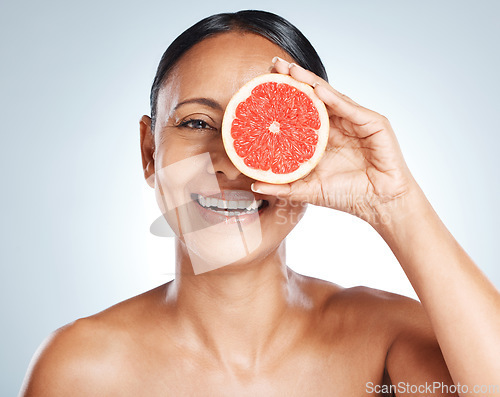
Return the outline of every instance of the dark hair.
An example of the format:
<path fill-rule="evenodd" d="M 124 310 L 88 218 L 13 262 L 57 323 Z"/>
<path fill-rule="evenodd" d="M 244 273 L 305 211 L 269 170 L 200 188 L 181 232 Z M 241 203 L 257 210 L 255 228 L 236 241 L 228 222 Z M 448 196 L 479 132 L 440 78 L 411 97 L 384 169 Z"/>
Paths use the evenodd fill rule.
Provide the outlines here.
<path fill-rule="evenodd" d="M 151 128 L 154 133 L 155 128 L 157 100 L 159 91 L 168 74 L 183 54 L 196 44 L 209 37 L 217 34 L 232 31 L 249 32 L 257 34 L 266 38 L 283 49 L 299 64 L 327 81 L 327 74 L 319 56 L 307 38 L 293 25 L 283 18 L 270 12 L 255 10 L 244 10 L 234 13 L 222 13 L 210 16 L 196 23 L 185 31 L 174 40 L 164 53 L 160 61 L 153 83 L 150 96 L 151 114 L 152 123 Z"/>

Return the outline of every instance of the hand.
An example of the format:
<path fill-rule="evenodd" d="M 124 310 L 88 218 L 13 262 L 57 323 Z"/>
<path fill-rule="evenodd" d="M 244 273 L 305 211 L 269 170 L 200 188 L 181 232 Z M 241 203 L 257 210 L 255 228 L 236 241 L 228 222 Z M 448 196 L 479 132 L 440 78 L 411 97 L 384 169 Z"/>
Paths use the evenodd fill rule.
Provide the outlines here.
<path fill-rule="evenodd" d="M 407 195 L 416 184 L 405 162 L 395 135 L 388 120 L 383 116 L 359 105 L 333 88 L 323 79 L 297 65 L 278 59 L 275 63 L 275 70 L 279 73 L 288 74 L 297 80 L 313 86 L 316 94 L 325 104 L 330 118 L 330 133 L 326 151 L 315 169 L 305 177 L 289 184 L 275 185 L 257 181 L 252 188 L 264 194 L 279 196 L 294 201 L 299 201 L 332 208 L 353 214 L 369 222 L 376 221 L 385 213 L 385 209 Z"/>

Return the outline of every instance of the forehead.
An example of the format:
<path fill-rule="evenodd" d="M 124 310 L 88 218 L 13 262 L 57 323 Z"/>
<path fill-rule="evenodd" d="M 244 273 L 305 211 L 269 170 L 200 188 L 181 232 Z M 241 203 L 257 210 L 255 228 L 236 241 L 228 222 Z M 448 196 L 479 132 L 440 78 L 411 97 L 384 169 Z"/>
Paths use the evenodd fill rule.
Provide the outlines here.
<path fill-rule="evenodd" d="M 157 111 L 159 119 L 169 115 L 175 104 L 186 99 L 203 97 L 213 99 L 221 104 L 222 108 L 225 108 L 231 97 L 241 86 L 254 77 L 271 71 L 272 66 L 271 59 L 276 56 L 292 61 L 291 57 L 280 47 L 261 36 L 249 33 L 231 32 L 217 35 L 206 39 L 195 45 L 183 55 L 169 75 L 159 94 Z"/>

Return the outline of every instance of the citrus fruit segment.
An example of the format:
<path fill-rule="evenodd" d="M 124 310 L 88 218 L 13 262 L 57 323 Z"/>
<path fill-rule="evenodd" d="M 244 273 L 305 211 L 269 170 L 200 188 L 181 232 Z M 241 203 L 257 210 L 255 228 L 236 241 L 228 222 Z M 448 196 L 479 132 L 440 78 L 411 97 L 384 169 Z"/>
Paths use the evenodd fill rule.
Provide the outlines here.
<path fill-rule="evenodd" d="M 222 136 L 225 149 L 230 159 L 238 170 L 253 179 L 269 183 L 280 184 L 291 182 L 304 177 L 317 165 L 326 148 L 329 132 L 329 117 L 324 104 L 316 95 L 312 87 L 283 74 L 273 73 L 258 76 L 247 83 L 232 97 L 225 111 L 222 126 Z"/>

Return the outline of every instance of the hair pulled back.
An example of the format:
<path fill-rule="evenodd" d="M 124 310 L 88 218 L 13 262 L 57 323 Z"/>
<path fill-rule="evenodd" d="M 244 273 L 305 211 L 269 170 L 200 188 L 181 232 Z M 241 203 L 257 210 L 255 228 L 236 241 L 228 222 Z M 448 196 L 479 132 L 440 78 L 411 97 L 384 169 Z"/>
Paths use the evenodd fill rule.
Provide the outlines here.
<path fill-rule="evenodd" d="M 162 56 L 153 82 L 150 96 L 151 114 L 152 124 L 150 129 L 154 132 L 156 119 L 158 94 L 162 85 L 167 78 L 169 73 L 183 54 L 196 44 L 207 38 L 221 33 L 233 31 L 247 32 L 257 34 L 269 40 L 284 50 L 299 64 L 327 81 L 326 71 L 319 56 L 309 41 L 295 26 L 285 19 L 275 14 L 269 12 L 256 10 L 244 10 L 233 13 L 222 13 L 210 16 L 198 22 L 186 30 L 173 41 Z"/>

